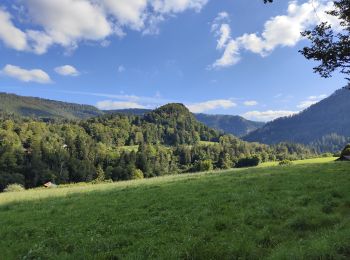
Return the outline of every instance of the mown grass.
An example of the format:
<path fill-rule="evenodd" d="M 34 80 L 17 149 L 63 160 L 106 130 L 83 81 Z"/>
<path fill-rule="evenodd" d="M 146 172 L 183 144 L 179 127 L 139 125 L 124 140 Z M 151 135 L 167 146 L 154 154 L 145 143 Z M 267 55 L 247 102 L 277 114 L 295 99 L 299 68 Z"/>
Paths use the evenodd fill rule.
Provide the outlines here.
<path fill-rule="evenodd" d="M 319 259 L 350 259 L 350 162 L 324 162 L 313 164 L 299 164 L 290 166 L 255 168 L 173 176 L 137 181 L 96 185 L 80 185 L 50 190 L 34 190 L 16 193 L 0 194 L 0 259 L 7 259 L 147 259 Z"/>

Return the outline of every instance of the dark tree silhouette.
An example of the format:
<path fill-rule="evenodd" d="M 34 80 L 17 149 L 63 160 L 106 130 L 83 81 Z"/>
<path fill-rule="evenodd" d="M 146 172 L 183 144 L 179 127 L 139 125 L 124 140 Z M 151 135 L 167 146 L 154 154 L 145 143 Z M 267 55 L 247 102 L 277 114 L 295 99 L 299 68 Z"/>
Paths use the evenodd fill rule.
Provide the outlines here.
<path fill-rule="evenodd" d="M 330 24 L 326 22 L 322 22 L 313 29 L 302 32 L 302 35 L 311 41 L 311 45 L 308 47 L 304 47 L 300 52 L 308 59 L 320 62 L 320 64 L 314 68 L 314 72 L 319 74 L 325 78 L 331 77 L 333 73 L 337 70 L 346 75 L 346 79 L 350 81 L 349 73 L 350 75 L 350 0 L 339 0 L 334 2 L 334 9 L 326 13 L 339 19 L 340 25 L 344 28 L 339 32 L 335 32 Z M 270 3 L 274 0 L 264 0 L 264 3 Z"/>
<path fill-rule="evenodd" d="M 321 64 L 313 69 L 315 72 L 326 78 L 331 77 L 332 73 L 337 70 L 346 75 L 347 79 L 350 80 L 349 76 L 350 72 L 350 0 L 340 0 L 334 2 L 334 9 L 326 13 L 338 18 L 342 27 L 343 27 L 341 32 L 335 32 L 330 24 L 326 22 L 321 23 L 312 30 L 307 30 L 301 34 L 311 41 L 311 46 L 303 48 L 300 52 L 307 58 L 321 62 Z"/>

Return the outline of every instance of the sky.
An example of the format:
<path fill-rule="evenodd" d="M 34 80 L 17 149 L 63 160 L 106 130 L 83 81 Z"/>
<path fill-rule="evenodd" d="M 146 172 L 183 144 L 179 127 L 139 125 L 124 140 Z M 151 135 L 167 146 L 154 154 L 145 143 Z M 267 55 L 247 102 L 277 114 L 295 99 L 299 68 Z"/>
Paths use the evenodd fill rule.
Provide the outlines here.
<path fill-rule="evenodd" d="M 184 103 L 192 112 L 199 113 L 240 115 L 252 120 L 267 121 L 296 113 L 321 100 L 347 84 L 341 75 L 336 73 L 332 78 L 325 79 L 312 72 L 317 63 L 305 59 L 298 51 L 309 44 L 307 40 L 301 38 L 300 32 L 313 27 L 321 21 L 327 21 L 336 27 L 338 22 L 323 13 L 331 8 L 333 2 L 320 0 L 279 1 L 265 6 L 261 0 L 211 0 L 3 0 L 0 3 L 0 92 L 5 92 L 97 106 L 101 109 L 155 108 L 170 102 Z"/>

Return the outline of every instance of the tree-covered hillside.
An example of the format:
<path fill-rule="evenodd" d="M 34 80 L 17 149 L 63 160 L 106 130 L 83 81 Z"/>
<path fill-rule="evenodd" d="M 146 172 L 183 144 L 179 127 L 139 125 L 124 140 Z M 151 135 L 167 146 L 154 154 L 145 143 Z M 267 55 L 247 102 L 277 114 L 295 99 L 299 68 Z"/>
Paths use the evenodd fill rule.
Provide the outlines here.
<path fill-rule="evenodd" d="M 130 115 L 111 114 L 78 121 L 56 120 L 43 120 L 3 114 L 0 118 L 0 192 L 10 183 L 19 183 L 29 188 L 39 186 L 49 181 L 59 184 L 65 183 L 110 180 L 116 181 L 181 173 L 257 165 L 258 163 L 270 160 L 299 159 L 314 156 L 313 152 L 301 145 L 284 143 L 273 146 L 245 142 L 231 135 L 223 135 L 216 131 L 205 126 L 196 120 L 186 107 L 180 104 L 169 104 L 147 114 L 143 117 Z"/>
<path fill-rule="evenodd" d="M 57 101 L 38 98 L 32 97 L 24 97 L 12 94 L 0 93 L 0 112 L 2 112 L 24 116 L 44 118 L 51 118 L 74 119 L 85 119 L 90 117 L 97 116 L 104 113 L 93 106 L 76 104 Z"/>
<path fill-rule="evenodd" d="M 332 95 L 298 114 L 290 117 L 280 118 L 267 124 L 263 127 L 247 135 L 244 139 L 248 141 L 255 141 L 268 144 L 272 144 L 286 141 L 307 144 L 311 144 L 316 148 L 322 151 L 329 151 L 329 147 L 334 151 L 338 151 L 343 148 L 346 143 L 349 142 L 350 132 L 350 91 L 345 88 L 337 91 Z"/>
<path fill-rule="evenodd" d="M 195 118 L 200 122 L 211 128 L 213 128 L 221 132 L 234 135 L 240 137 L 244 136 L 251 132 L 263 127 L 266 124 L 262 122 L 251 121 L 244 118 L 240 116 L 228 115 L 215 115 L 199 113 L 200 114 L 194 114 Z M 103 111 L 106 113 L 117 113 L 129 115 L 137 115 L 142 116 L 152 111 L 153 110 L 147 109 L 122 109 L 118 110 Z"/>

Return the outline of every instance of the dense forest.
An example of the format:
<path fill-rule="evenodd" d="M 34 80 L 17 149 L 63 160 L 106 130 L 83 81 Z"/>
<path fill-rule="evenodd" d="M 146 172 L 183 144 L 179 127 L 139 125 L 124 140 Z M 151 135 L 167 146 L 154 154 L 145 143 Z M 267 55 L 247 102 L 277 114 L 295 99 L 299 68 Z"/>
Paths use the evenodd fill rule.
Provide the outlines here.
<path fill-rule="evenodd" d="M 290 117 L 280 118 L 268 123 L 263 127 L 247 135 L 244 139 L 247 141 L 252 141 L 270 144 L 282 142 L 294 142 L 309 145 L 320 152 L 339 152 L 350 140 L 350 92 L 346 87 L 337 91 L 332 95 L 298 114 Z"/>
<path fill-rule="evenodd" d="M 158 176 L 172 174 L 257 165 L 261 162 L 270 160 L 297 159 L 306 158 L 314 156 L 314 152 L 301 145 L 283 143 L 271 146 L 243 141 L 231 135 L 224 135 L 217 131 L 212 129 L 197 121 L 187 108 L 180 104 L 169 104 L 142 116 L 115 114 L 104 115 L 84 120 L 40 119 L 27 118 L 3 113 L 0 118 L 0 192 L 10 183 L 19 183 L 28 188 L 39 186 L 48 181 L 60 184 L 75 182 L 82 182 L 111 180 L 115 181 Z"/>

